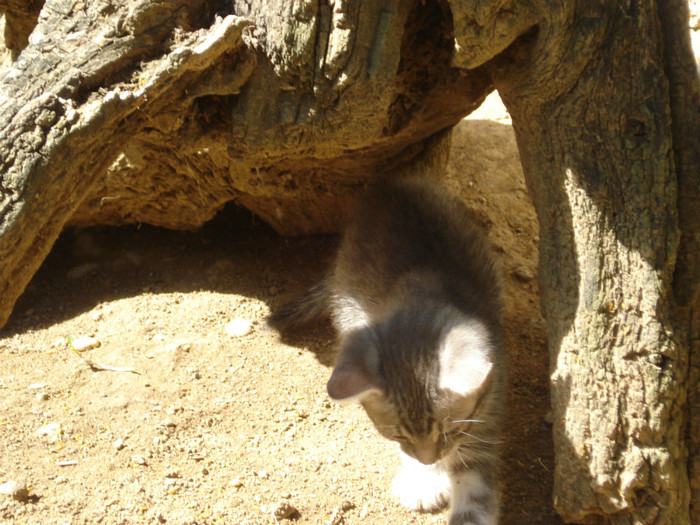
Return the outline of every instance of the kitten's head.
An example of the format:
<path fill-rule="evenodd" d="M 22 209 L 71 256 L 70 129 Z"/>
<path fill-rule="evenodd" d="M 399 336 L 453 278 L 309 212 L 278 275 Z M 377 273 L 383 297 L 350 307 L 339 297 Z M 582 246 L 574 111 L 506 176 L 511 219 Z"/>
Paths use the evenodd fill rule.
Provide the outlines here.
<path fill-rule="evenodd" d="M 463 438 L 465 430 L 478 418 L 479 408 L 493 381 L 494 357 L 494 342 L 486 326 L 478 320 L 467 317 L 451 307 L 427 304 L 416 308 L 405 307 L 383 322 L 350 332 L 341 341 L 338 360 L 327 386 L 329 395 L 337 401 L 360 401 L 381 435 L 400 443 L 403 452 L 426 464 L 430 464 L 447 455 Z"/>

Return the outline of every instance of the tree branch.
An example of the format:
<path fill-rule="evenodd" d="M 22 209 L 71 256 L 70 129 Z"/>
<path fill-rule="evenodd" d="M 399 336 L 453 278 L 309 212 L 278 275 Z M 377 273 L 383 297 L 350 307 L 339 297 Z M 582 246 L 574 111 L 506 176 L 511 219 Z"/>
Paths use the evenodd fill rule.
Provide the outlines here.
<path fill-rule="evenodd" d="M 217 21 L 210 32 L 203 30 L 189 34 L 163 57 L 143 63 L 139 77 L 125 81 L 108 81 L 109 77 L 146 53 L 162 46 L 149 37 L 149 23 L 154 12 L 131 5 L 131 11 L 117 11 L 115 20 L 86 19 L 83 28 L 93 34 L 87 39 L 72 39 L 70 35 L 48 30 L 57 27 L 56 13 L 41 20 L 34 34 L 44 34 L 26 49 L 21 59 L 0 78 L 0 184 L 0 320 L 3 325 L 15 300 L 33 274 L 65 224 L 96 180 L 116 157 L 129 137 L 148 123 L 149 114 L 161 112 L 173 99 L 166 96 L 170 90 L 180 94 L 208 66 L 220 59 L 222 54 L 236 50 L 242 46 L 241 31 L 250 24 L 243 19 L 231 16 Z M 103 93 L 92 92 L 82 100 L 85 86 L 104 85 Z M 246 80 L 243 74 L 238 80 L 239 86 Z M 46 75 L 40 64 L 50 72 Z M 50 1 L 44 11 L 51 9 Z"/>

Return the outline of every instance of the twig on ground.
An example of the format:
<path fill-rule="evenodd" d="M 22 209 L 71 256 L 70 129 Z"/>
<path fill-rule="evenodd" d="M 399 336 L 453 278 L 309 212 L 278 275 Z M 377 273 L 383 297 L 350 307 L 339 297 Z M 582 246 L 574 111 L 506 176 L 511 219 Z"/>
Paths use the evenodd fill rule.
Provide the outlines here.
<path fill-rule="evenodd" d="M 100 371 L 109 371 L 124 372 L 128 372 L 140 375 L 140 372 L 133 368 L 129 367 L 115 367 L 101 364 L 85 358 L 81 353 L 77 351 L 73 345 L 71 337 L 68 337 L 67 340 L 73 353 L 75 354 L 90 367 L 91 370 L 95 372 Z"/>

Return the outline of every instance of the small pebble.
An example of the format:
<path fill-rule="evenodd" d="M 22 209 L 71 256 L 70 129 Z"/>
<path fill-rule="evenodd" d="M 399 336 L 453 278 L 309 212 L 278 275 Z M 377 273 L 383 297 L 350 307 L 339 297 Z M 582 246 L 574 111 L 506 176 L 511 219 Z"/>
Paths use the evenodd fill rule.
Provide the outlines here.
<path fill-rule="evenodd" d="M 80 352 L 92 349 L 99 347 L 101 343 L 95 338 L 90 336 L 79 336 L 71 340 L 71 345 L 75 351 Z"/>
<path fill-rule="evenodd" d="M 550 410 L 552 409 L 548 410 L 543 418 L 543 421 L 549 425 L 553 425 L 554 420 L 554 416 L 552 410 Z"/>
<path fill-rule="evenodd" d="M 287 501 L 281 501 L 274 507 L 273 514 L 275 519 L 278 520 L 289 519 L 299 514 L 298 510 L 290 503 Z"/>
<path fill-rule="evenodd" d="M 235 337 L 241 337 L 249 334 L 252 330 L 252 324 L 250 321 L 243 319 L 239 318 L 233 320 L 226 324 L 225 329 L 226 333 L 230 336 Z"/>
<path fill-rule="evenodd" d="M 346 500 L 341 503 L 340 509 L 345 512 L 346 512 L 355 508 L 356 507 L 354 503 L 348 500 Z"/>
<path fill-rule="evenodd" d="M 131 457 L 132 462 L 138 465 L 145 466 L 147 465 L 147 462 L 144 456 L 139 454 L 136 454 Z"/>
<path fill-rule="evenodd" d="M 0 494 L 4 494 L 9 496 L 15 500 L 22 502 L 26 502 L 29 498 L 29 492 L 26 484 L 21 483 L 11 480 L 0 485 Z"/>
<path fill-rule="evenodd" d="M 340 509 L 336 508 L 331 515 L 329 519 L 326 523 L 328 524 L 326 525 L 339 525 L 343 523 L 344 519 L 342 513 Z"/>
<path fill-rule="evenodd" d="M 52 443 L 58 441 L 61 437 L 62 431 L 59 423 L 49 423 L 45 425 L 36 430 L 37 434 L 44 436 Z"/>
<path fill-rule="evenodd" d="M 528 282 L 534 280 L 534 275 L 528 268 L 524 266 L 519 266 L 514 270 L 513 274 L 515 278 L 522 282 Z"/>
<path fill-rule="evenodd" d="M 339 525 L 344 522 L 343 512 L 344 513 L 355 508 L 355 504 L 347 500 L 342 502 L 340 506 L 335 509 L 331 515 L 330 519 L 327 521 L 328 525 Z"/>
<path fill-rule="evenodd" d="M 114 446 L 117 451 L 118 451 L 122 450 L 125 446 L 124 440 L 120 438 L 118 438 L 118 439 L 114 441 Z"/>

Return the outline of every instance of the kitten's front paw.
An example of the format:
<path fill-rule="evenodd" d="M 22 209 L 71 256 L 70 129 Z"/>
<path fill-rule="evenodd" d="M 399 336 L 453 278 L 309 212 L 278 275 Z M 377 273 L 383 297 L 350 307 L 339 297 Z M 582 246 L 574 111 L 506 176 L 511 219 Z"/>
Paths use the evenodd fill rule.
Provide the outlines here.
<path fill-rule="evenodd" d="M 497 525 L 499 512 L 499 499 L 498 492 L 493 483 L 480 473 L 475 471 L 461 472 L 453 478 L 453 498 L 448 525 Z"/>
<path fill-rule="evenodd" d="M 449 502 L 451 487 L 449 477 L 439 463 L 428 466 L 406 456 L 403 460 L 402 468 L 395 478 L 392 484 L 392 492 L 400 500 L 401 504 L 412 510 L 429 512 L 441 509 Z"/>

